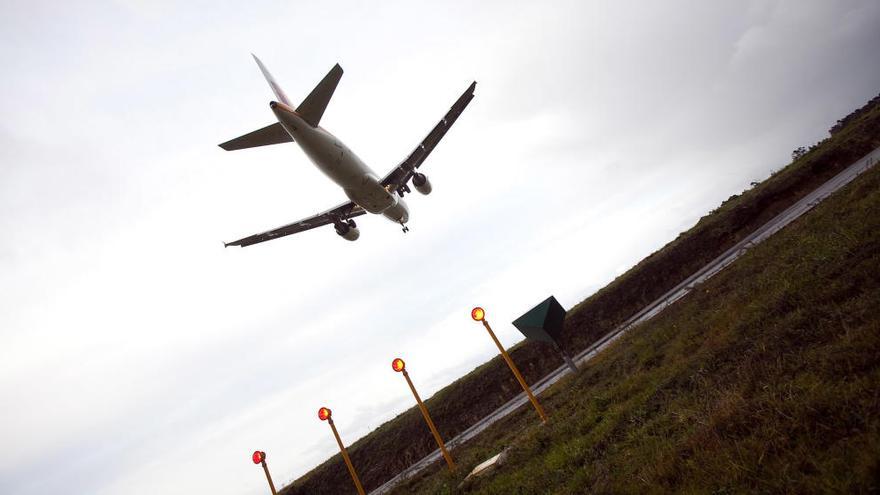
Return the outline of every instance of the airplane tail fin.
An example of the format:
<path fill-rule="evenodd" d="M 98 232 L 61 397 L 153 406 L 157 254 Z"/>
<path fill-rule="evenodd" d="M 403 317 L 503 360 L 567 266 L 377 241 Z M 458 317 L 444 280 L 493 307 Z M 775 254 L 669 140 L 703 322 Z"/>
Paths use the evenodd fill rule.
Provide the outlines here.
<path fill-rule="evenodd" d="M 343 74 L 343 69 L 337 63 L 318 84 L 296 109 L 297 114 L 312 126 L 317 127 L 324 112 Z M 262 73 L 278 99 L 283 103 L 292 107 L 291 102 L 264 65 L 256 56 L 252 54 Z"/>
<path fill-rule="evenodd" d="M 314 127 L 318 125 L 323 114 L 343 74 L 343 70 L 339 64 L 336 64 L 301 103 L 296 111 L 304 120 Z"/>
<path fill-rule="evenodd" d="M 281 102 L 289 106 L 293 106 L 292 105 L 286 95 L 281 88 L 277 83 L 274 78 L 264 65 L 256 55 L 252 54 L 262 73 L 276 96 Z"/>

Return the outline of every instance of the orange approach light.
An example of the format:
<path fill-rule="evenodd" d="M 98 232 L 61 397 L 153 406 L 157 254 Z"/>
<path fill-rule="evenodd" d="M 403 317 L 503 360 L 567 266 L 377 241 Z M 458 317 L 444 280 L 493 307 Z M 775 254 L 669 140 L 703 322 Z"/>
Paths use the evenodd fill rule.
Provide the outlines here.
<path fill-rule="evenodd" d="M 402 372 L 405 368 L 405 362 L 400 358 L 395 358 L 392 362 L 391 366 L 395 372 Z"/>
<path fill-rule="evenodd" d="M 485 317 L 485 312 L 483 308 L 479 307 L 474 307 L 471 313 L 472 320 L 473 319 L 476 321 L 483 321 Z"/>
<path fill-rule="evenodd" d="M 332 413 L 330 409 L 325 407 L 321 407 L 318 412 L 318 416 L 321 421 L 325 421 L 331 418 Z"/>
<path fill-rule="evenodd" d="M 253 454 L 252 459 L 254 464 L 259 464 L 265 460 L 266 456 L 265 452 L 259 451 L 255 451 Z"/>

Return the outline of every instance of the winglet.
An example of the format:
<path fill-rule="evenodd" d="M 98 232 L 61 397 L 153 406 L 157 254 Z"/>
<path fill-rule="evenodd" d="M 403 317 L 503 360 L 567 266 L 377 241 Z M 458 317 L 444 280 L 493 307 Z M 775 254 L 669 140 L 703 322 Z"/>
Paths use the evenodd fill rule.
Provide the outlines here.
<path fill-rule="evenodd" d="M 277 83 L 274 78 L 257 56 L 252 53 L 254 59 L 258 65 L 262 73 L 276 96 L 279 100 L 288 105 L 292 106 L 289 100 L 282 89 Z"/>

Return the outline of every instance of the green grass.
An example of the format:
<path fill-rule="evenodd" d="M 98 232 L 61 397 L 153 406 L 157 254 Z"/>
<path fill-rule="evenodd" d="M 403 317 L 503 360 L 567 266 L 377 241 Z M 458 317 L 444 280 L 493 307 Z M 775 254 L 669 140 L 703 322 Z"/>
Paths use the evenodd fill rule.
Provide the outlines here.
<path fill-rule="evenodd" d="M 867 493 L 880 491 L 880 206 L 880 168 L 875 168 L 789 227 L 756 248 L 661 315 L 634 330 L 595 359 L 576 376 L 564 380 L 541 397 L 552 421 L 542 426 L 526 406 L 454 453 L 462 466 L 455 476 L 438 469 L 397 488 L 396 493 L 564 494 L 583 493 Z M 510 459 L 494 474 L 459 489 L 462 479 L 474 465 L 507 447 Z"/>
<path fill-rule="evenodd" d="M 562 338 L 563 346 L 573 353 L 585 348 L 748 234 L 864 154 L 880 145 L 880 98 L 876 98 L 868 104 L 841 120 L 832 136 L 811 147 L 810 151 L 755 187 L 729 199 L 687 231 L 568 312 Z M 445 387 L 425 402 L 443 438 L 452 438 L 519 393 L 521 389 L 501 359 L 496 357 Z M 436 448 L 435 443 L 414 406 L 354 443 L 348 449 L 367 491 L 377 487 Z M 314 495 L 347 493 L 353 489 L 342 459 L 337 454 L 280 491 L 285 495 L 309 494 Z M 528 382 L 532 383 L 562 364 L 557 354 L 545 344 L 523 341 L 509 351 Z M 489 456 L 475 453 L 474 461 L 481 461 Z"/>

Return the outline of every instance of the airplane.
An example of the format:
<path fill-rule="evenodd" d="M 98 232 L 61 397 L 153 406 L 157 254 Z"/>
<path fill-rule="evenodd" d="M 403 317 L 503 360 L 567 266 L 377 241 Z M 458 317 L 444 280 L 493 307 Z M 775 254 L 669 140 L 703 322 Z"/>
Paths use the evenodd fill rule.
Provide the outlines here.
<path fill-rule="evenodd" d="M 306 231 L 321 226 L 333 224 L 338 235 L 352 242 L 359 238 L 360 232 L 353 218 L 368 213 L 380 215 L 401 225 L 404 233 L 408 231 L 409 209 L 402 196 L 411 192 L 410 180 L 414 189 L 425 196 L 432 191 L 431 183 L 425 175 L 417 170 L 474 97 L 475 80 L 457 100 L 443 118 L 411 153 L 385 176 L 381 178 L 337 138 L 318 125 L 343 73 L 343 69 L 337 63 L 299 105 L 295 108 L 262 62 L 252 54 L 262 73 L 278 100 L 271 101 L 269 105 L 278 122 L 218 145 L 223 149 L 229 151 L 290 142 L 296 142 L 315 166 L 342 188 L 349 201 L 318 214 L 271 230 L 242 238 L 223 245 L 243 247 Z"/>

